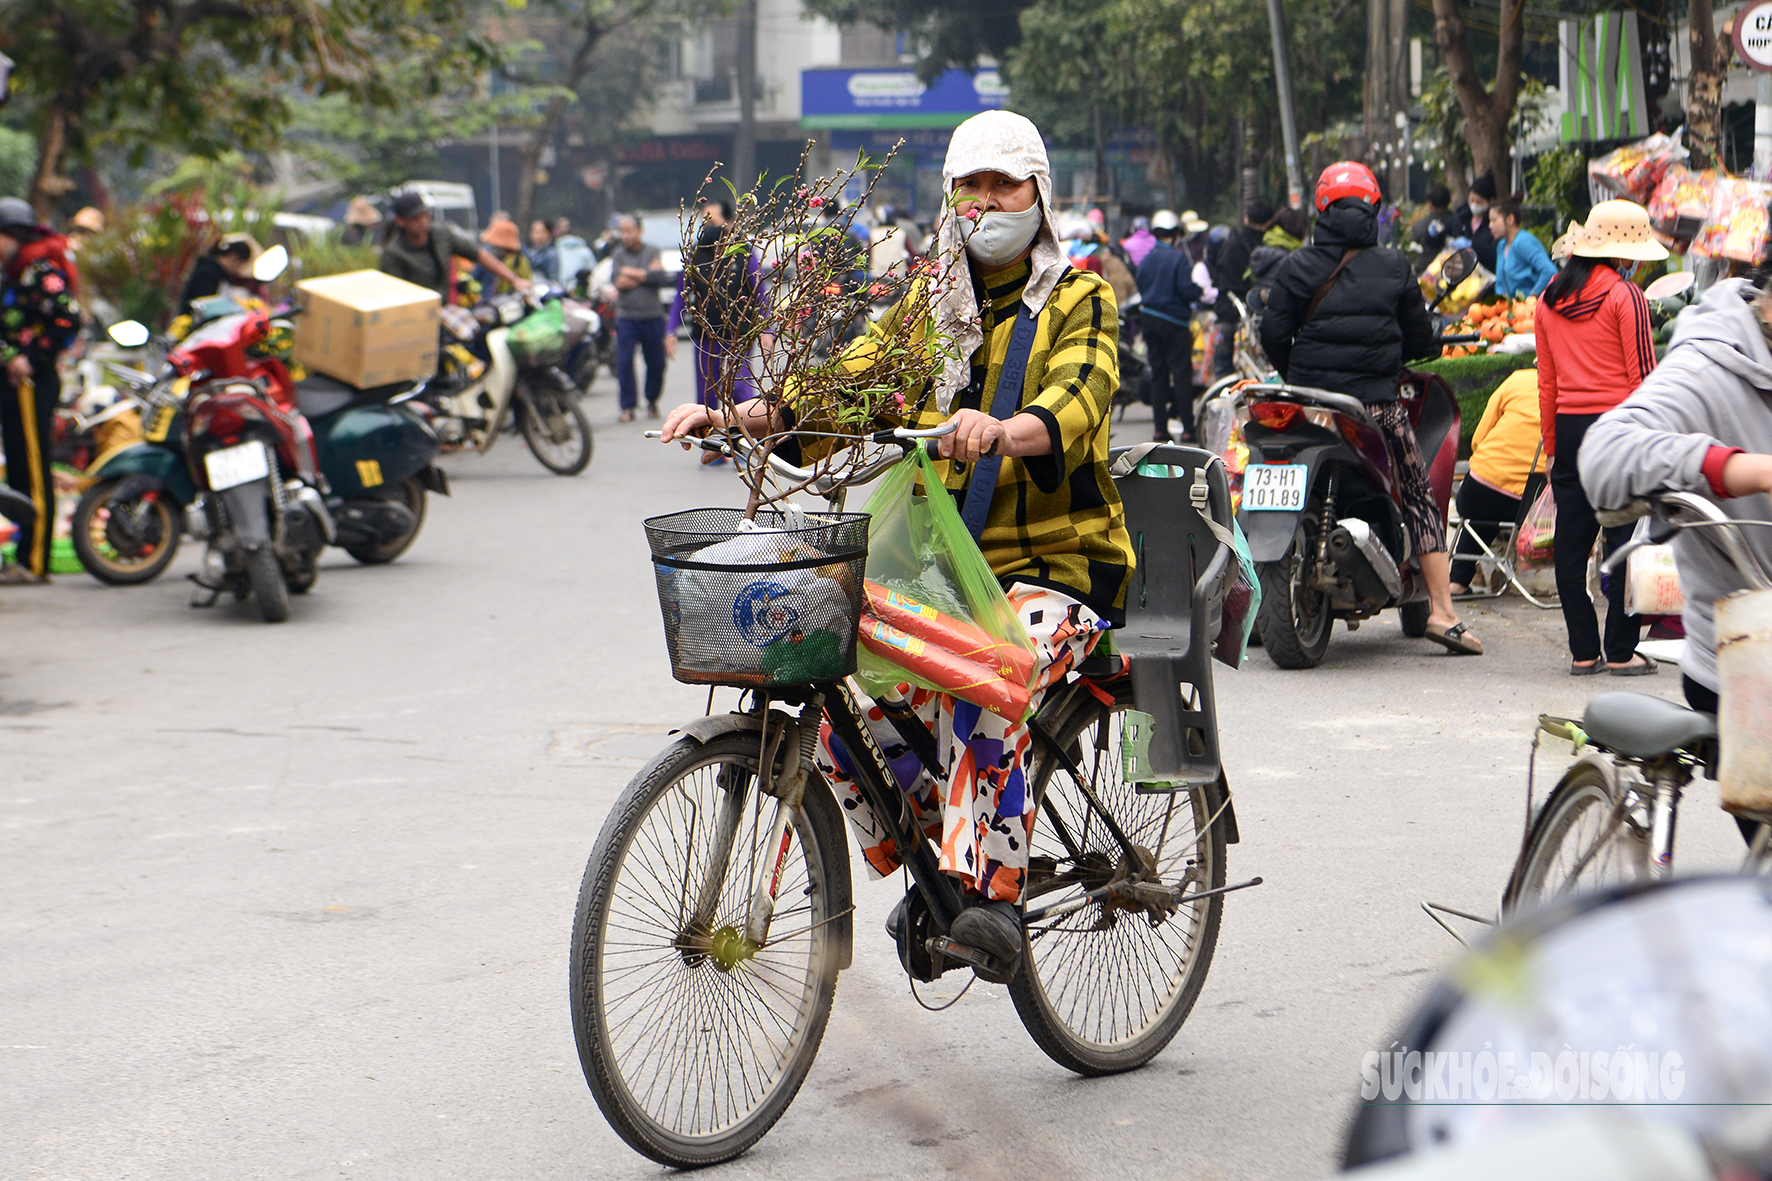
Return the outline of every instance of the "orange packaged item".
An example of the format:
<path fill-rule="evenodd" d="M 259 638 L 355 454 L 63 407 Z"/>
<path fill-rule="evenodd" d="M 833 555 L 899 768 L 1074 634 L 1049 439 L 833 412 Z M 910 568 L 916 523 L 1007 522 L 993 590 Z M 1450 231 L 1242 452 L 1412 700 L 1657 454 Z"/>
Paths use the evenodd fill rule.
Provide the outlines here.
<path fill-rule="evenodd" d="M 933 607 L 871 581 L 864 584 L 868 608 L 877 619 L 899 630 L 937 645 L 967 659 L 997 670 L 999 676 L 1026 684 L 1032 681 L 1036 666 L 1036 657 L 1023 646 L 995 639 L 976 626 L 943 613 Z"/>
<path fill-rule="evenodd" d="M 991 669 L 918 636 L 906 633 L 865 612 L 860 621 L 859 640 L 867 650 L 938 687 L 940 691 L 979 706 L 1014 722 L 1022 721 L 1031 703 L 1031 693 L 1026 685 L 1007 680 Z"/>

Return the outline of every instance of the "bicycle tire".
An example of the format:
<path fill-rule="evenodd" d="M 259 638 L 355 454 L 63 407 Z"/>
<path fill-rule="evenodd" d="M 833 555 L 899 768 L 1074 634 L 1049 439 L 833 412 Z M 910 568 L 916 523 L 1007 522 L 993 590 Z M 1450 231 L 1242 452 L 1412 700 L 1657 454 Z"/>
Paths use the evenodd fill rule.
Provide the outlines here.
<path fill-rule="evenodd" d="M 1605 841 L 1616 847 L 1596 854 L 1575 878 L 1557 879 L 1559 869 L 1574 870 L 1592 843 L 1582 844 L 1582 834 L 1598 827 L 1595 837 L 1601 837 L 1620 792 L 1596 764 L 1582 760 L 1569 770 L 1549 795 L 1533 823 L 1520 859 L 1520 868 L 1504 894 L 1502 906 L 1504 916 L 1524 907 L 1576 892 L 1649 878 L 1647 832 L 1626 814 Z M 1592 826 L 1583 823 L 1590 814 L 1596 818 Z M 1622 859 L 1612 855 L 1622 851 Z"/>
<path fill-rule="evenodd" d="M 664 750 L 623 791 L 597 839 L 583 879 L 573 926 L 570 979 L 572 1022 L 586 1081 L 609 1124 L 633 1149 L 666 1166 L 694 1169 L 739 1156 L 770 1130 L 796 1096 L 816 1056 L 834 999 L 841 950 L 835 921 L 848 909 L 849 867 L 843 820 L 830 791 L 814 772 L 792 826 L 794 851 L 784 875 L 770 941 L 752 958 L 722 969 L 714 941 L 729 928 L 743 929 L 758 844 L 766 839 L 771 807 L 757 807 L 758 734 L 724 734 L 702 744 L 685 737 Z M 683 925 L 707 865 L 714 823 L 699 823 L 710 806 L 715 816 L 736 787 L 743 805 L 713 919 L 699 938 Z M 706 1039 L 717 1017 L 728 1018 L 750 999 L 769 1009 L 764 990 L 785 1002 L 796 988 L 800 999 L 788 1022 L 770 1009 L 777 1038 L 755 1021 L 742 1030 L 728 1021 L 717 1039 Z M 727 1049 L 750 1053 L 738 1076 L 717 1079 Z M 673 1060 L 686 1063 L 681 1089 L 660 1074 Z M 660 1047 L 666 1062 L 646 1076 L 645 1052 Z M 688 835 L 668 831 L 671 819 L 688 820 Z M 637 976 L 642 983 L 621 996 L 617 991 Z M 662 864 L 650 868 L 643 862 L 654 853 Z"/>
<path fill-rule="evenodd" d="M 1179 908 L 1164 923 L 1153 925 L 1149 915 L 1099 902 L 1056 919 L 1031 924 L 1022 968 L 1008 987 L 1018 1013 L 1031 1038 L 1054 1062 L 1085 1077 L 1119 1073 L 1141 1067 L 1169 1044 L 1191 1011 L 1204 985 L 1220 928 L 1224 897 L 1217 895 Z M 1198 864 L 1189 891 L 1225 885 L 1227 843 L 1223 818 L 1213 816 L 1224 800 L 1218 785 L 1143 795 L 1121 779 L 1121 753 L 1112 720 L 1126 705 L 1106 706 L 1085 690 L 1076 689 L 1054 714 L 1050 732 L 1083 772 L 1096 775 L 1095 794 L 1135 844 L 1155 853 L 1160 881 L 1177 885 L 1177 872 Z M 1039 752 L 1032 777 L 1037 799 L 1048 797 L 1065 821 L 1086 815 L 1082 792 L 1050 751 Z M 1092 854 L 1117 862 L 1120 847 L 1098 821 L 1092 826 L 1070 825 L 1073 842 L 1086 847 L 1070 864 L 1083 872 L 1080 886 L 1063 888 L 1074 893 L 1096 884 L 1087 867 Z M 1037 859 L 1065 849 L 1043 810 L 1029 852 Z M 1125 1012 L 1089 1015 L 1086 992 L 1124 1006 Z M 1064 950 L 1080 942 L 1112 939 L 1118 946 L 1079 957 Z M 1038 907 L 1066 896 L 1048 890 L 1028 903 Z M 1066 973 L 1080 957 L 1082 979 L 1073 988 Z M 1179 952 L 1163 931 L 1181 922 L 1172 932 L 1181 936 Z M 1102 878 L 1109 865 L 1096 859 L 1093 878 Z M 1040 890 L 1031 869 L 1027 894 Z M 1162 986 L 1147 988 L 1153 967 Z M 1174 830 L 1185 814 L 1192 829 Z"/>

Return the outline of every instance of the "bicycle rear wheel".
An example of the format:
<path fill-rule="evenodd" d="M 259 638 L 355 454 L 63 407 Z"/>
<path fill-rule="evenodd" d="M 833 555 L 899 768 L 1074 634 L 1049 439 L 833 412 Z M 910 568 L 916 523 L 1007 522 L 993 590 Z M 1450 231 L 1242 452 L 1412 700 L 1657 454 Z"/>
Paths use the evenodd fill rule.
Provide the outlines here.
<path fill-rule="evenodd" d="M 1601 768 L 1590 762 L 1579 762 L 1566 773 L 1546 801 L 1532 829 L 1521 859 L 1521 869 L 1502 900 L 1504 913 L 1566 895 L 1646 879 L 1650 876 L 1648 818 L 1615 786 Z"/>
<path fill-rule="evenodd" d="M 625 789 L 598 839 L 586 870 L 574 922 L 571 969 L 572 1018 L 581 1061 L 590 1090 L 611 1125 L 634 1149 L 669 1167 L 699 1167 L 740 1155 L 766 1133 L 792 1102 L 816 1056 L 832 1005 L 841 950 L 835 921 L 847 914 L 849 873 L 840 812 L 823 782 L 814 777 L 791 824 L 769 940 L 759 949 L 743 939 L 758 869 L 777 849 L 765 850 L 777 801 L 758 791 L 759 735 L 742 733 L 719 736 L 702 745 L 685 737 L 666 749 Z"/>
<path fill-rule="evenodd" d="M 1205 982 L 1221 922 L 1222 894 L 1167 910 L 1108 899 L 1028 926 L 1028 954 L 1009 990 L 1022 1022 L 1040 1048 L 1063 1067 L 1088 1076 L 1122 1072 L 1142 1066 L 1169 1044 L 1189 1014 Z M 1225 885 L 1226 848 L 1224 819 L 1214 815 L 1225 798 L 1217 786 L 1143 795 L 1123 779 L 1120 742 L 1125 705 L 1106 706 L 1085 691 L 1075 690 L 1047 724 L 1061 748 L 1066 750 L 1101 803 L 1155 869 L 1155 881 L 1192 893 Z M 1033 769 L 1036 798 L 1044 797 L 1032 842 L 1026 906 L 1031 910 L 1069 900 L 1108 883 L 1120 868 L 1122 851 L 1074 777 L 1043 749 Z"/>

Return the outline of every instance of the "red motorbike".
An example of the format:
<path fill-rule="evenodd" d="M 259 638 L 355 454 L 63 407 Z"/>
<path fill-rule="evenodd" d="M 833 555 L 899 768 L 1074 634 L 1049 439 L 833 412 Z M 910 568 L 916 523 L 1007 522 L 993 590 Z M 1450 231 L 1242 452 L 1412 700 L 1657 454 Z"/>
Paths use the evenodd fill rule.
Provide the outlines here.
<path fill-rule="evenodd" d="M 193 392 L 184 408 L 183 447 L 200 508 L 209 546 L 197 583 L 211 592 L 210 603 L 224 591 L 254 598 L 265 621 L 280 622 L 290 614 L 288 591 L 306 592 L 317 578 L 317 560 L 327 543 L 329 516 L 320 493 L 319 465 L 313 432 L 297 406 L 295 384 L 282 360 L 254 351 L 272 332 L 272 321 L 264 312 L 249 312 L 200 330 L 169 355 L 168 364 L 192 382 Z"/>

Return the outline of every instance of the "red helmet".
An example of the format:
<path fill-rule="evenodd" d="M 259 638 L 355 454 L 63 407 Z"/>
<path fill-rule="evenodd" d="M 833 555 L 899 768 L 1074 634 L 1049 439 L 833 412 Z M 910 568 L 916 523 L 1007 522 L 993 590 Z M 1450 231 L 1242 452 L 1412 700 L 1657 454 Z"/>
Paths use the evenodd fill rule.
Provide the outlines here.
<path fill-rule="evenodd" d="M 1323 171 L 1316 186 L 1315 205 L 1318 212 L 1324 211 L 1334 201 L 1349 197 L 1359 198 L 1376 207 L 1382 202 L 1382 195 L 1374 174 L 1363 164 L 1351 161 L 1340 161 L 1330 165 Z"/>

